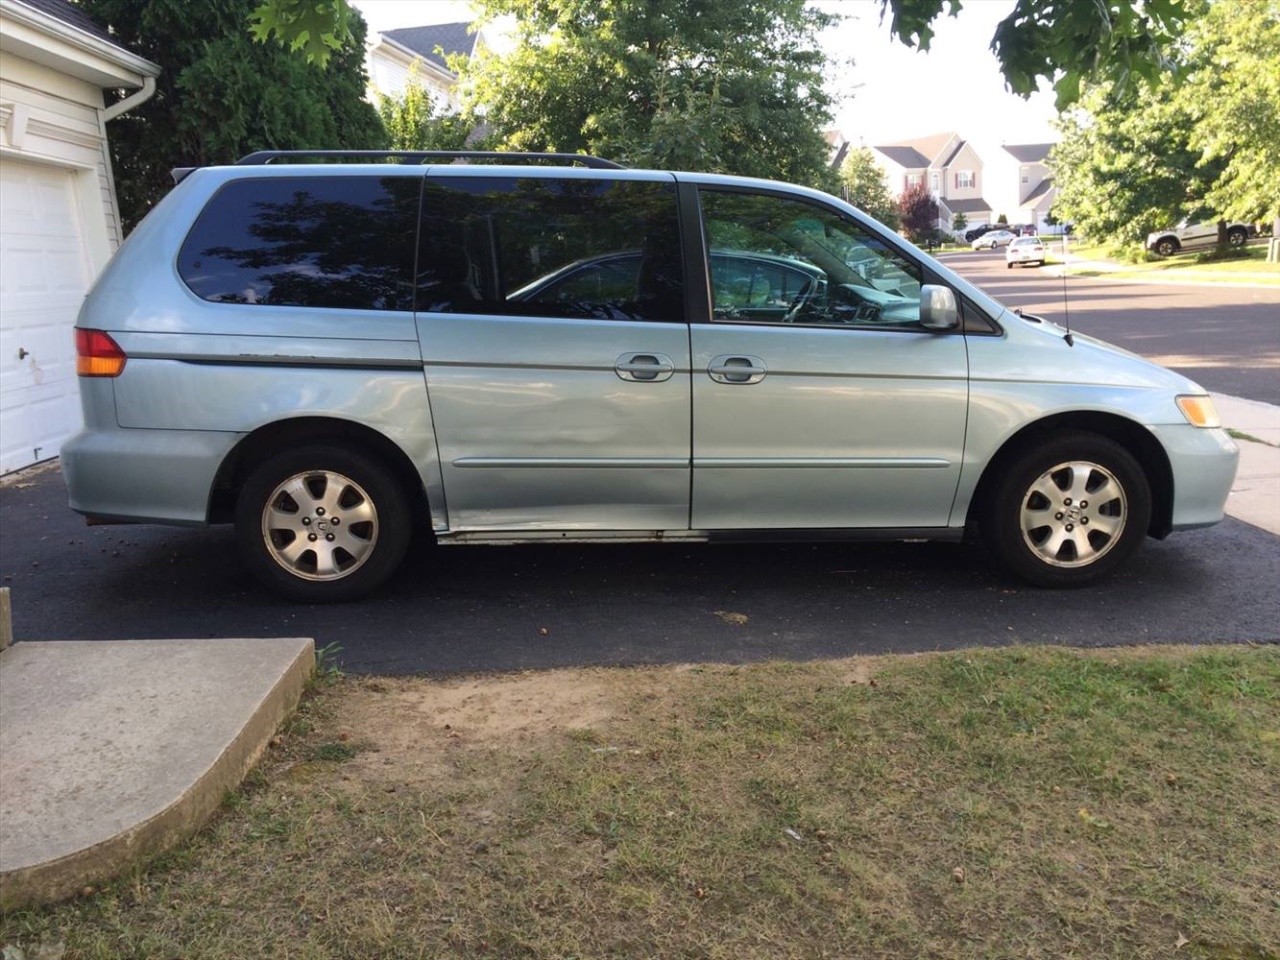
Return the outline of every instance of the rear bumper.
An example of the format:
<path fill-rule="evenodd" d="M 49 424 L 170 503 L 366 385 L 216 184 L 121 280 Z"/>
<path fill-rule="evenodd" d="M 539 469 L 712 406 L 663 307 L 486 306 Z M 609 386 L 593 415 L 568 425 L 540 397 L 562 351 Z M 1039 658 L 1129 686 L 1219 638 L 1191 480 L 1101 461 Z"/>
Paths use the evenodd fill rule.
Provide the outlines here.
<path fill-rule="evenodd" d="M 1189 425 L 1152 427 L 1169 457 L 1173 478 L 1172 531 L 1205 528 L 1223 520 L 1227 499 L 1235 479 L 1239 456 L 1239 449 L 1224 429 L 1201 429 Z"/>
<path fill-rule="evenodd" d="M 208 522 L 210 495 L 219 466 L 242 435 L 230 432 L 135 429 L 84 430 L 65 443 L 61 452 L 62 469 L 69 493 L 69 504 L 72 510 L 100 520 L 160 523 L 182 525 L 202 525 Z"/>

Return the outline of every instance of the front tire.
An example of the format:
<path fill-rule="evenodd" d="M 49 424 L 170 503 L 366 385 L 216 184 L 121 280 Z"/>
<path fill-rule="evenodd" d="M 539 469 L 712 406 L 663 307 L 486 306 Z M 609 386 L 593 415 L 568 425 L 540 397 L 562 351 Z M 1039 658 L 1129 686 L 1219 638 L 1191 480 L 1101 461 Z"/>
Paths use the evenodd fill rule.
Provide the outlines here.
<path fill-rule="evenodd" d="M 286 598 L 306 602 L 342 602 L 364 597 L 388 579 L 401 561 L 412 535 L 412 511 L 402 485 L 381 461 L 348 447 L 317 445 L 285 450 L 260 464 L 242 485 L 236 507 L 235 534 L 242 558 L 257 580 Z"/>
<path fill-rule="evenodd" d="M 1233 228 L 1227 232 L 1227 240 L 1230 247 L 1237 248 L 1243 247 L 1247 240 L 1247 233 L 1244 229 L 1238 228 Z"/>
<path fill-rule="evenodd" d="M 1027 582 L 1044 587 L 1082 586 L 1109 574 L 1135 552 L 1146 535 L 1152 510 L 1150 487 L 1142 467 L 1121 445 L 1103 436 L 1074 430 L 1026 450 L 1004 471 L 985 507 L 982 526 L 989 547 L 1011 572 Z"/>
<path fill-rule="evenodd" d="M 1176 254 L 1180 248 L 1179 242 L 1176 239 L 1169 237 L 1159 239 L 1155 246 L 1155 251 L 1161 256 L 1167 257 Z"/>

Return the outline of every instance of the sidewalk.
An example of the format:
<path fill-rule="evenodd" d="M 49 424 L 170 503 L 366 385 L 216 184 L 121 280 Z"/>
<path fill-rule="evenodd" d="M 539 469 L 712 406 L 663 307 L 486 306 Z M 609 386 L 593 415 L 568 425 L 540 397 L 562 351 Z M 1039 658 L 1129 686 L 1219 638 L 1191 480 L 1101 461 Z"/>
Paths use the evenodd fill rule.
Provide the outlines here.
<path fill-rule="evenodd" d="M 1254 441 L 1236 438 L 1240 450 L 1240 460 L 1236 479 L 1226 506 L 1228 515 L 1280 536 L 1280 406 L 1214 393 L 1213 398 L 1225 427 L 1258 439 Z"/>

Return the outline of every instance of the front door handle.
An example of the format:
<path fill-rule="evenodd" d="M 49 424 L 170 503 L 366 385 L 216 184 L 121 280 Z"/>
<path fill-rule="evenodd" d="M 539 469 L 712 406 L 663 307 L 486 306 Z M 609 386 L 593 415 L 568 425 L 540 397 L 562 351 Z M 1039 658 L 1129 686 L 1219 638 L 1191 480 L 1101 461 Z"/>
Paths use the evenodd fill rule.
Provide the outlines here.
<path fill-rule="evenodd" d="M 644 382 L 660 382 L 670 379 L 675 369 L 675 365 L 671 358 L 663 354 L 647 353 L 628 353 L 619 357 L 615 363 L 614 369 L 618 376 L 624 380 Z"/>
<path fill-rule="evenodd" d="M 763 360 L 757 357 L 747 355 L 743 356 L 723 355 L 712 359 L 708 367 L 708 374 L 714 382 L 729 384 L 753 384 L 762 381 L 767 374 L 767 367 Z"/>

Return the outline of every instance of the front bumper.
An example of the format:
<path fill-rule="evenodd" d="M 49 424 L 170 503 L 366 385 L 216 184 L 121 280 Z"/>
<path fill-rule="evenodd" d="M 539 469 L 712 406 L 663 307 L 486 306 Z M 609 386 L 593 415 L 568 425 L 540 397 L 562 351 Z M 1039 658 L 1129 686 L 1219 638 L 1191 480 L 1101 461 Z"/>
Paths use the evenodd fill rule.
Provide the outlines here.
<path fill-rule="evenodd" d="M 1162 444 L 1169 458 L 1173 477 L 1173 504 L 1171 529 L 1175 531 L 1208 527 L 1223 520 L 1226 503 L 1235 479 L 1239 457 L 1239 448 L 1223 428 L 1207 429 L 1187 425 L 1152 426 L 1152 431 Z"/>

